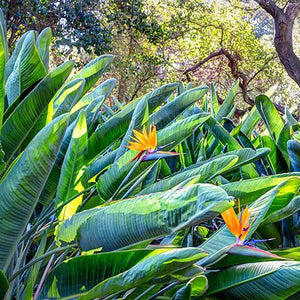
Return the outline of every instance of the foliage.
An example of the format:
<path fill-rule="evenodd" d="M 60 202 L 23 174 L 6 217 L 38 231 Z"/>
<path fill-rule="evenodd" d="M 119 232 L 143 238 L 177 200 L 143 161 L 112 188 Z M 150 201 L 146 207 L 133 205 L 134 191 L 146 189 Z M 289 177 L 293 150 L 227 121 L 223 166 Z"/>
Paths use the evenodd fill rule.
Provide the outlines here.
<path fill-rule="evenodd" d="M 115 63 L 106 75 L 116 77 L 119 83 L 114 93 L 120 102 L 127 102 L 150 91 L 165 81 L 175 81 L 188 79 L 182 74 L 185 70 L 222 48 L 230 52 L 237 64 L 239 73 L 244 74 L 247 79 L 249 97 L 254 99 L 257 94 L 266 92 L 269 88 L 278 82 L 277 101 L 292 106 L 299 92 L 295 84 L 290 81 L 278 59 L 272 42 L 274 27 L 272 18 L 265 12 L 258 8 L 254 0 L 245 1 L 225 0 L 204 1 L 200 0 L 172 0 L 152 1 L 136 0 L 123 1 L 109 0 L 101 1 L 93 0 L 59 1 L 55 2 L 47 0 L 40 1 L 28 0 L 24 1 L 2 1 L 2 7 L 5 11 L 8 22 L 9 45 L 13 46 L 17 38 L 30 29 L 40 31 L 46 27 L 51 27 L 53 34 L 53 48 L 52 57 L 56 65 L 72 57 L 82 66 L 97 55 L 109 52 L 115 55 Z M 227 59 L 223 55 L 208 61 L 188 78 L 194 85 L 215 83 L 219 89 L 220 97 L 225 96 L 227 90 L 233 83 L 234 79 Z M 299 40 L 299 18 L 294 27 L 294 41 Z M 240 94 L 237 103 L 241 110 L 246 106 Z M 299 45 L 294 43 L 295 53 L 299 54 Z M 283 8 L 287 1 L 277 1 Z"/>
<path fill-rule="evenodd" d="M 2 124 L 1 129 L 0 236 L 0 296 L 6 299 L 154 299 L 162 295 L 166 299 L 198 299 L 203 296 L 218 299 L 231 298 L 281 299 L 297 295 L 300 291 L 298 252 L 300 174 L 299 169 L 299 123 L 287 109 L 285 116 L 279 115 L 269 95 L 257 95 L 254 109 L 237 124 L 230 119 L 234 115 L 238 81 L 228 92 L 222 105 L 218 104 L 214 85 L 192 88 L 181 83 L 165 84 L 124 106 L 113 97 L 114 107 L 108 105 L 108 98 L 116 84 L 115 79 L 103 80 L 102 75 L 113 61 L 113 55 L 104 55 L 97 57 L 77 72 L 73 72 L 74 63 L 69 60 L 49 72 L 49 47 L 50 31 L 30 32 L 21 37 L 13 53 L 9 57 L 5 32 L 5 23 L 1 20 L 0 67 L 1 90 L 0 103 Z M 221 214 L 234 206 L 234 199 L 239 199 L 242 206 L 249 205 L 249 219 L 251 226 L 244 240 L 236 240 L 220 218 Z M 151 126 L 157 127 L 157 144 L 146 151 L 147 160 L 135 159 L 137 152 L 127 147 L 133 134 Z"/>

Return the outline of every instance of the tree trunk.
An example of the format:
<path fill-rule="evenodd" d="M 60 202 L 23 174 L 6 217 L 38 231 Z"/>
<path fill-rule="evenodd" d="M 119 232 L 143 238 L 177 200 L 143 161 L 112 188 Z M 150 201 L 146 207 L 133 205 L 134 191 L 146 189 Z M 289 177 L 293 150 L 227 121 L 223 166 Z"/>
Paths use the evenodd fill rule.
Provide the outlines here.
<path fill-rule="evenodd" d="M 300 14 L 300 0 L 292 0 L 288 1 L 284 9 L 282 9 L 275 4 L 272 0 L 255 0 L 259 5 L 273 17 L 275 25 L 275 34 L 274 41 L 276 50 L 279 58 L 289 76 L 300 86 L 300 59 L 296 55 L 293 49 L 293 29 L 296 17 Z"/>

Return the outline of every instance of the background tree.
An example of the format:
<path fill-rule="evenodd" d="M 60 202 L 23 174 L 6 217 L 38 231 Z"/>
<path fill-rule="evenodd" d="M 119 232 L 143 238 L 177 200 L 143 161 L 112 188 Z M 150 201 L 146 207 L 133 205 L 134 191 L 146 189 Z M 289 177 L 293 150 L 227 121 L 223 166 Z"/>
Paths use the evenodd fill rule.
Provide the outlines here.
<path fill-rule="evenodd" d="M 199 0 L 148 0 L 101 0 L 68 0 L 62 1 L 40 0 L 10 1 L 2 1 L 2 5 L 6 10 L 11 43 L 26 30 L 31 29 L 39 30 L 50 25 L 53 32 L 53 46 L 52 63 L 53 67 L 64 60 L 72 58 L 82 65 L 96 55 L 110 52 L 116 56 L 114 65 L 107 77 L 113 76 L 118 79 L 118 88 L 115 94 L 121 101 L 129 101 L 167 80 L 173 81 L 182 80 L 197 84 L 215 82 L 221 98 L 225 95 L 221 92 L 228 89 L 236 79 L 240 79 L 240 92 L 238 96 L 238 104 L 241 109 L 248 108 L 253 102 L 254 97 L 278 83 L 275 100 L 278 109 L 283 110 L 282 104 L 292 106 L 300 95 L 299 88 L 289 77 L 293 73 L 294 79 L 297 78 L 297 57 L 300 53 L 300 46 L 295 43 L 300 37 L 299 19 L 297 13 L 299 4 L 295 1 L 260 1 L 277 6 L 276 17 L 281 12 L 293 20 L 288 26 L 289 40 L 281 55 L 277 58 L 278 46 L 274 45 L 274 18 L 252 0 L 239 1 L 233 0 L 213 0 L 209 1 Z M 294 37 L 294 49 L 291 45 L 291 31 Z M 293 52 L 292 56 L 285 55 L 284 51 Z M 294 63 L 287 57 L 294 57 Z M 287 74 L 285 68 L 289 69 Z"/>

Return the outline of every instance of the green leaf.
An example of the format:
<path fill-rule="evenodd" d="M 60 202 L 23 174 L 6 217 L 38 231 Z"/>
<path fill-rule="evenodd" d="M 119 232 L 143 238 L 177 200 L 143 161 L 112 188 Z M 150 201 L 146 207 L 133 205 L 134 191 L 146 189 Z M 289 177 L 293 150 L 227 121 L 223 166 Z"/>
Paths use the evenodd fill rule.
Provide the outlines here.
<path fill-rule="evenodd" d="M 113 62 L 114 56 L 112 55 L 101 55 L 93 60 L 83 67 L 83 69 L 79 71 L 76 75 L 74 75 L 72 79 L 80 78 L 85 79 L 85 85 L 81 95 L 82 96 L 94 85 L 105 71 L 108 66 Z"/>
<path fill-rule="evenodd" d="M 129 149 L 125 147 L 129 145 L 128 141 L 130 141 L 132 136 L 134 136 L 133 131 L 134 129 L 137 130 L 141 131 L 141 128 L 148 122 L 149 116 L 149 112 L 147 100 L 145 97 L 144 99 L 143 99 L 137 103 L 136 107 L 133 113 L 132 119 L 125 135 L 118 149 L 115 160 L 116 161 Z"/>
<path fill-rule="evenodd" d="M 240 83 L 238 79 L 233 86 L 229 91 L 217 114 L 216 117 L 216 119 L 219 123 L 225 116 L 226 118 L 231 111 L 233 107 L 234 100 L 238 90 L 239 84 Z"/>
<path fill-rule="evenodd" d="M 241 146 L 236 139 L 231 136 L 226 129 L 213 118 L 211 116 L 206 122 L 205 124 L 208 128 L 211 133 L 223 146 L 228 145 L 229 151 L 241 149 L 242 148 Z"/>
<path fill-rule="evenodd" d="M 38 262 L 32 266 L 30 273 L 28 276 L 28 278 L 24 293 L 24 300 L 32 300 L 32 298 L 34 290 L 35 283 L 40 269 L 42 265 L 43 261 Z M 47 230 L 43 235 L 35 256 L 34 259 L 36 259 L 44 254 L 45 252 L 47 240 Z"/>
<path fill-rule="evenodd" d="M 253 107 L 243 122 L 241 127 L 241 131 L 249 138 L 251 137 L 253 131 L 257 125 L 260 119 L 260 115 L 256 107 L 254 105 Z"/>
<path fill-rule="evenodd" d="M 92 91 L 89 93 L 85 95 L 72 107 L 71 114 L 71 121 L 76 118 L 77 114 L 81 109 L 85 108 L 89 105 L 95 100 L 99 99 L 103 99 L 101 104 L 102 106 L 104 102 L 108 96 L 109 96 L 116 84 L 116 80 L 114 79 L 110 79 L 105 81 L 99 85 Z"/>
<path fill-rule="evenodd" d="M 272 253 L 281 257 L 288 259 L 296 260 L 299 261 L 300 259 L 300 247 L 293 247 L 295 248 L 283 249 L 279 249 L 271 250 Z"/>
<path fill-rule="evenodd" d="M 147 194 L 153 192 L 164 191 L 170 188 L 174 187 L 179 184 L 186 180 L 186 178 L 191 178 L 197 175 L 197 180 L 194 182 L 206 182 L 221 174 L 234 170 L 244 165 L 259 159 L 267 154 L 269 150 L 265 148 L 258 149 L 257 151 L 250 149 L 245 148 L 216 156 L 208 160 L 202 161 L 201 163 L 197 163 L 182 171 L 174 174 L 154 184 L 148 188 L 141 191 L 139 194 Z"/>
<path fill-rule="evenodd" d="M 7 100 L 9 105 L 23 92 L 36 82 L 44 77 L 47 73 L 36 46 L 35 41 L 35 34 L 32 30 L 26 37 L 23 43 L 22 48 L 14 65 L 13 70 L 9 76 L 6 83 L 6 90 Z"/>
<path fill-rule="evenodd" d="M 233 202 L 221 188 L 212 185 L 204 184 L 198 184 L 177 190 L 175 189 L 165 192 L 149 194 L 118 202 L 107 207 L 105 209 L 99 208 L 99 212 L 88 218 L 86 222 L 81 225 L 78 232 L 78 242 L 81 249 L 88 250 L 103 247 L 103 251 L 110 251 L 160 237 L 169 235 L 174 232 L 184 228 L 201 222 L 212 216 L 222 212 L 226 209 L 233 205 Z"/>
<path fill-rule="evenodd" d="M 3 47 L 5 55 L 5 60 L 6 62 L 9 58 L 9 48 L 7 40 L 7 31 L 5 19 L 2 9 L 0 9 L 0 38 L 2 42 Z"/>
<path fill-rule="evenodd" d="M 183 249 L 177 249 L 158 254 L 145 259 L 128 270 L 120 274 L 105 280 L 100 283 L 87 293 L 77 299 L 80 300 L 85 300 L 99 298 L 112 294 L 116 292 L 125 291 L 143 284 L 155 278 L 161 277 L 161 276 L 172 273 L 192 265 L 195 262 L 206 255 L 197 248 L 185 248 Z"/>
<path fill-rule="evenodd" d="M 215 117 L 219 110 L 218 98 L 217 95 L 214 84 L 212 83 L 211 82 L 210 89 L 210 106 L 212 117 Z"/>
<path fill-rule="evenodd" d="M 85 168 L 84 173 L 82 177 L 82 181 L 85 186 L 87 186 L 88 181 L 101 172 L 107 169 L 109 165 L 111 165 L 115 160 L 116 155 L 118 151 L 118 149 L 115 150 L 110 152 L 106 154 L 101 156 L 90 164 L 90 165 Z"/>
<path fill-rule="evenodd" d="M 277 222 L 288 217 L 292 215 L 300 210 L 300 196 L 296 196 L 298 197 L 293 198 L 287 205 L 270 216 L 264 221 L 264 224 Z"/>
<path fill-rule="evenodd" d="M 112 117 L 98 128 L 95 131 L 89 140 L 89 155 L 91 158 L 91 160 L 102 152 L 110 146 L 115 141 L 123 136 L 128 128 L 135 108 L 137 104 L 137 101 L 133 101 L 123 108 L 122 110 Z M 143 98 L 147 100 L 149 109 L 149 113 L 153 112 L 156 108 L 162 104 L 172 93 L 176 89 L 178 85 L 177 83 L 173 83 L 161 87 L 145 95 Z"/>
<path fill-rule="evenodd" d="M 222 292 L 219 296 L 222 297 L 228 297 L 231 299 L 267 299 L 265 300 L 285 299 L 300 290 L 300 277 L 298 276 L 300 271 L 300 263 L 291 261 L 271 261 L 273 262 L 250 263 L 231 267 L 216 273 L 208 274 L 209 288 L 206 295 L 210 295 Z"/>
<path fill-rule="evenodd" d="M 33 211 L 38 201 L 41 192 L 55 161 L 68 121 L 68 116 L 65 115 L 56 119 L 42 130 L 31 142 L 18 160 L 13 166 L 3 180 L 0 186 L 0 244 L 0 266 L 6 271 L 18 243 L 27 225 Z"/>
<path fill-rule="evenodd" d="M 239 158 L 235 155 L 227 155 L 229 156 L 219 157 L 215 159 L 206 161 L 202 164 L 200 166 L 196 166 L 192 168 L 174 174 L 160 181 L 141 191 L 138 195 L 143 195 L 155 192 L 167 191 L 167 190 L 172 188 L 183 182 L 188 178 L 193 178 L 191 177 L 197 176 L 197 183 L 205 182 L 227 170 L 234 165 L 235 165 Z"/>
<path fill-rule="evenodd" d="M 286 106 L 285 111 L 286 119 L 287 119 L 289 126 L 293 128 L 293 131 L 297 131 L 300 127 L 300 124 L 298 122 L 290 112 Z"/>
<path fill-rule="evenodd" d="M 277 110 L 272 102 L 267 96 L 263 95 L 260 95 L 256 97 L 255 102 L 257 109 L 259 112 L 273 140 L 276 142 L 284 126 L 284 123 L 282 119 Z"/>
<path fill-rule="evenodd" d="M 38 36 L 36 42 L 36 46 L 44 65 L 44 66 L 47 72 L 49 68 L 49 53 L 52 35 L 51 29 L 52 28 L 48 27 L 41 31 L 41 32 Z"/>
<path fill-rule="evenodd" d="M 268 217 L 288 204 L 298 191 L 300 184 L 300 179 L 296 178 L 291 178 L 281 183 L 275 187 L 271 190 L 264 194 L 250 206 L 252 208 L 251 219 L 256 217 L 256 221 L 254 222 L 247 235 L 247 238 L 251 236 L 255 231 L 260 224 L 262 222 Z M 236 240 L 235 236 L 228 230 L 226 226 L 223 226 L 206 241 L 201 245 L 201 249 L 213 254 L 225 247 L 229 245 L 234 244 Z"/>
<path fill-rule="evenodd" d="M 247 204 L 251 203 L 270 190 L 276 186 L 287 180 L 291 178 L 300 178 L 300 173 L 285 173 L 281 174 L 262 177 L 244 180 L 230 183 L 222 185 L 222 188 L 230 195 L 237 199 L 241 200 L 241 204 Z"/>
<path fill-rule="evenodd" d="M 87 152 L 87 125 L 86 121 L 85 112 L 82 110 L 79 115 L 74 129 L 72 134 L 72 138 L 69 145 L 68 149 L 65 155 L 61 170 L 61 173 L 57 188 L 56 201 L 56 205 L 60 205 L 78 193 L 83 189 L 81 184 L 78 183 L 81 176 L 80 172 L 85 163 Z M 82 195 L 63 207 L 58 219 L 63 220 L 67 219 L 75 213 L 82 200 Z"/>
<path fill-rule="evenodd" d="M 61 86 L 72 70 L 73 66 L 73 62 L 66 62 L 55 69 L 42 80 L 34 89 L 17 107 L 4 123 L 2 130 L 2 144 L 5 154 L 5 160 L 9 161 L 18 150 L 21 145 L 37 122 L 47 107 L 53 96 L 57 90 Z"/>
<path fill-rule="evenodd" d="M 14 68 L 14 66 L 21 50 L 24 42 L 27 36 L 31 34 L 31 31 L 27 31 L 20 37 L 15 46 L 14 50 L 12 54 L 8 60 L 6 64 L 5 76 L 6 78 L 7 79 L 12 72 Z M 7 57 L 8 59 L 8 56 Z"/>
<path fill-rule="evenodd" d="M 53 101 L 54 118 L 62 114 L 69 112 L 78 100 L 81 94 L 85 84 L 85 80 L 78 78 L 80 79 L 75 79 L 69 82 L 62 87 L 57 94 Z"/>
<path fill-rule="evenodd" d="M 78 296 L 88 291 L 100 282 L 104 281 L 106 279 L 119 274 L 131 268 L 143 259 L 167 251 L 165 250 L 146 250 L 137 250 L 121 251 L 106 253 L 102 253 L 90 255 L 85 255 L 73 258 L 62 263 L 51 271 L 46 280 L 42 291 L 38 299 L 63 299 Z"/>
<path fill-rule="evenodd" d="M 211 264 L 210 263 L 210 268 L 221 268 L 248 263 L 279 260 L 282 259 L 281 257 L 272 253 L 256 248 L 248 246 L 240 245 L 236 244 L 226 248 L 223 255 L 221 255 L 221 259 L 217 260 Z M 222 252 L 220 249 L 220 253 Z"/>
<path fill-rule="evenodd" d="M 99 194 L 102 199 L 107 200 L 114 196 L 120 185 L 129 173 L 133 167 L 134 162 L 130 163 L 130 161 L 137 155 L 137 151 L 129 150 L 113 164 L 105 174 L 101 176 L 98 182 L 98 188 Z M 177 122 L 157 132 L 158 146 L 168 145 L 166 144 L 173 143 L 165 149 L 168 150 L 176 147 L 180 143 L 191 135 L 196 128 L 206 121 L 209 116 L 206 114 L 197 114 Z M 130 176 L 129 180 L 133 180 L 141 174 L 146 168 L 150 166 L 150 162 L 141 162 L 136 168 Z"/>
<path fill-rule="evenodd" d="M 8 291 L 9 283 L 3 271 L 0 268 L 0 299 L 4 299 L 7 289 Z"/>
<path fill-rule="evenodd" d="M 290 160 L 290 168 L 292 172 L 299 172 L 300 170 L 300 144 L 298 141 L 294 140 L 289 140 L 287 143 L 287 148 Z"/>
<path fill-rule="evenodd" d="M 180 114 L 191 105 L 200 100 L 206 93 L 209 88 L 205 86 L 203 87 L 197 87 L 189 90 L 180 95 L 176 98 L 161 108 L 156 112 L 150 116 L 149 121 L 150 124 L 155 124 L 158 130 L 166 126 L 170 123 L 174 121 L 178 116 Z"/>
<path fill-rule="evenodd" d="M 1 134 L 1 130 L 3 118 L 4 109 L 5 93 L 5 71 L 6 57 L 5 48 L 5 43 L 1 37 L 1 34 L 0 37 L 0 132 Z M 0 13 L 0 19 L 1 21 L 2 10 Z M 1 25 L 0 28 L 1 30 Z M 1 170 L 1 166 L 0 168 Z"/>

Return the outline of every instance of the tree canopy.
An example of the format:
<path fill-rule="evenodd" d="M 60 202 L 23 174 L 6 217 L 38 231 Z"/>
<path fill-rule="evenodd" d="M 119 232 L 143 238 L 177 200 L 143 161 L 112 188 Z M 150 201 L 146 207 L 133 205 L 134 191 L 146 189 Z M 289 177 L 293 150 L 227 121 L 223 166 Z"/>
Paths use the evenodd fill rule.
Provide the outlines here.
<path fill-rule="evenodd" d="M 15 39 L 27 30 L 32 29 L 39 31 L 45 27 L 51 27 L 53 34 L 53 67 L 67 58 L 73 58 L 82 64 L 97 55 L 109 52 L 117 56 L 112 73 L 119 81 L 117 96 L 121 101 L 128 101 L 145 92 L 162 81 L 182 80 L 196 84 L 214 81 L 221 91 L 231 86 L 236 79 L 240 79 L 240 109 L 253 105 L 253 97 L 278 83 L 276 102 L 291 105 L 295 104 L 295 98 L 299 96 L 299 88 L 296 83 L 300 74 L 295 71 L 298 66 L 300 50 L 299 41 L 300 36 L 299 5 L 297 1 L 215 0 L 159 0 L 131 0 L 127 1 L 117 0 L 82 0 L 48 1 L 28 0 L 22 1 L 2 1 L 8 23 L 9 41 L 11 46 L 15 43 Z M 279 46 L 277 25 L 270 3 L 288 16 L 290 7 L 295 7 L 293 16 L 289 15 L 293 21 L 289 30 L 293 30 L 287 43 L 291 52 L 290 56 Z M 288 57 L 294 57 L 294 63 L 288 63 Z M 295 47 L 291 50 L 291 43 Z"/>

